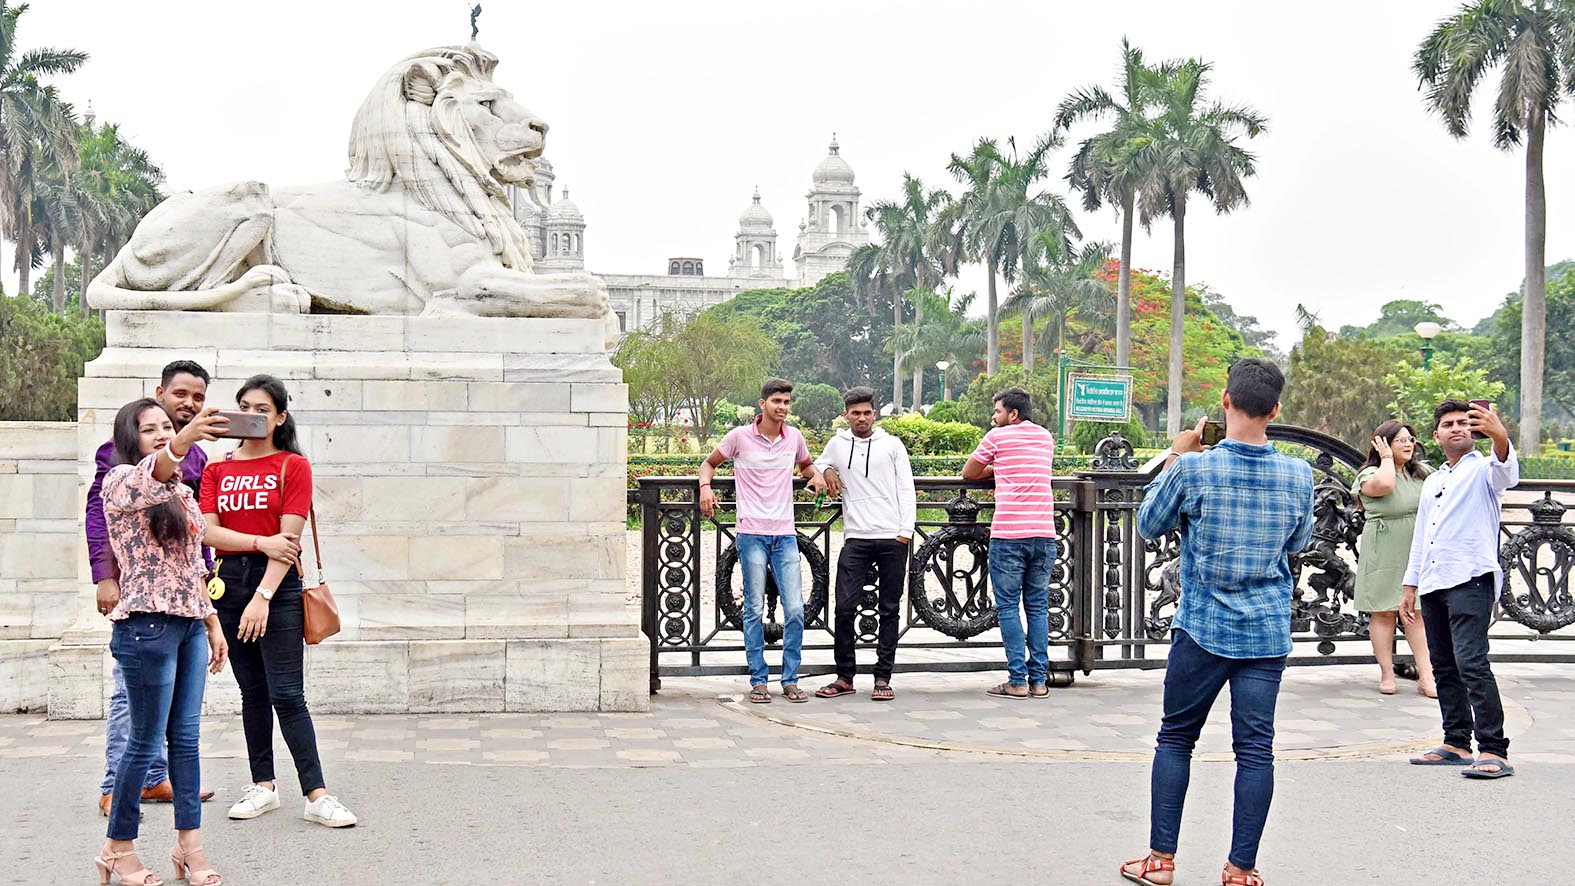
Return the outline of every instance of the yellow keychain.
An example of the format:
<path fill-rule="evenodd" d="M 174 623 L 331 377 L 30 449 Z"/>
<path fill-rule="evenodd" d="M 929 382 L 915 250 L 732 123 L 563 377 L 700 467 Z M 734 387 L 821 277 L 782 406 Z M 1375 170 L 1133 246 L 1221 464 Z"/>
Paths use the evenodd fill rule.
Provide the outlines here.
<path fill-rule="evenodd" d="M 214 572 L 214 576 L 207 582 L 207 593 L 211 600 L 216 601 L 223 597 L 226 589 L 226 585 L 222 578 L 218 576 L 219 568 L 222 564 L 222 558 L 215 563 Z"/>

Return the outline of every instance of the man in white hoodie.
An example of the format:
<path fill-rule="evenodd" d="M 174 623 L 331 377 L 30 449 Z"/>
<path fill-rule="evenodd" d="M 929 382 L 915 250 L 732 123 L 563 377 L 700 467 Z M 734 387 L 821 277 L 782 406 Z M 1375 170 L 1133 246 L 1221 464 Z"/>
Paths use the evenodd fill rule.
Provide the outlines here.
<path fill-rule="evenodd" d="M 916 519 L 916 495 L 908 453 L 901 440 L 876 427 L 875 394 L 871 388 L 858 386 L 845 392 L 845 417 L 850 425 L 829 441 L 814 466 L 822 472 L 828 493 L 842 496 L 844 539 L 839 556 L 835 592 L 834 645 L 838 679 L 817 691 L 818 697 L 831 698 L 856 692 L 852 684 L 856 669 L 855 645 L 857 638 L 855 621 L 865 583 L 873 569 L 878 575 L 878 632 L 873 699 L 883 701 L 894 698 L 891 682 L 908 554 Z"/>

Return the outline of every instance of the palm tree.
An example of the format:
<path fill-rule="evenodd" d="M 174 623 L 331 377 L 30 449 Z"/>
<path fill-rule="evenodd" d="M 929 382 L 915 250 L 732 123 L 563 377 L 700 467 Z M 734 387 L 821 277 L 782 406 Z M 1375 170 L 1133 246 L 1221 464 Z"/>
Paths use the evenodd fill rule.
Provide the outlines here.
<path fill-rule="evenodd" d="M 880 235 L 881 244 L 862 247 L 850 257 L 849 270 L 856 287 L 883 289 L 893 300 L 894 339 L 900 336 L 904 296 L 917 289 L 934 287 L 940 283 L 942 271 L 936 254 L 937 223 L 951 201 L 950 195 L 942 189 L 929 189 L 915 176 L 905 172 L 899 201 L 877 201 L 866 209 L 866 215 Z M 902 349 L 894 349 L 893 405 L 900 410 L 902 402 L 901 371 Z M 914 364 L 914 400 L 916 409 L 921 395 L 924 363 Z M 923 322 L 921 306 L 915 316 L 915 325 Z"/>
<path fill-rule="evenodd" d="M 1023 319 L 1023 365 L 1028 373 L 1032 373 L 1035 351 L 1033 330 L 1035 321 L 1048 317 L 1051 321 L 1049 331 L 1058 348 L 1063 347 L 1067 322 L 1072 316 L 1102 324 L 1112 314 L 1111 293 L 1098 275 L 1111 258 L 1110 245 L 1102 243 L 1089 243 L 1075 249 L 1069 248 L 1052 231 L 1042 231 L 1035 239 L 1031 258 L 1023 274 L 1023 283 L 1003 306 L 1003 312 L 1019 314 Z"/>
<path fill-rule="evenodd" d="M 1083 88 L 1064 98 L 1055 113 L 1054 128 L 1063 132 L 1081 120 L 1111 119 L 1110 129 L 1082 141 L 1070 164 L 1066 180 L 1083 195 L 1084 209 L 1096 212 L 1106 201 L 1116 207 L 1121 217 L 1122 233 L 1115 312 L 1116 365 L 1129 366 L 1131 343 L 1131 316 L 1130 299 L 1133 229 L 1137 189 L 1145 174 L 1141 163 L 1147 141 L 1147 111 L 1158 72 L 1144 64 L 1142 51 L 1122 38 L 1122 72 L 1118 98 L 1097 85 Z"/>
<path fill-rule="evenodd" d="M 70 180 L 70 198 L 75 208 L 78 221 L 75 246 L 80 266 L 79 305 L 84 314 L 88 312 L 86 294 L 93 273 L 95 253 L 107 261 L 131 235 L 141 218 L 164 198 L 160 188 L 164 178 L 163 172 L 151 162 L 147 153 L 121 139 L 117 124 L 96 125 L 90 114 L 81 128 L 78 138 L 80 165 Z"/>
<path fill-rule="evenodd" d="M 1195 58 L 1163 67 L 1153 84 L 1154 116 L 1145 130 L 1149 134 L 1136 159 L 1145 173 L 1137 194 L 1140 217 L 1144 222 L 1167 214 L 1173 221 L 1172 305 L 1168 376 L 1167 433 L 1173 436 L 1180 431 L 1183 336 L 1185 312 L 1185 226 L 1188 196 L 1195 190 L 1209 199 L 1217 212 L 1224 213 L 1249 202 L 1243 180 L 1255 174 L 1254 155 L 1235 143 L 1239 133 L 1253 138 L 1266 129 L 1268 119 L 1249 107 L 1204 102 L 1210 65 Z"/>
<path fill-rule="evenodd" d="M 1523 310 L 1522 314 L 1520 447 L 1522 451 L 1536 453 L 1541 437 L 1546 312 L 1545 275 L 1546 204 L 1543 165 L 1545 130 L 1556 121 L 1555 112 L 1563 93 L 1575 96 L 1575 3 L 1570 0 L 1474 0 L 1437 25 L 1416 51 L 1413 67 L 1426 94 L 1427 106 L 1441 117 L 1450 135 L 1460 139 L 1468 134 L 1473 90 L 1491 67 L 1503 68 L 1493 114 L 1494 145 L 1508 151 L 1525 141 L 1526 165 Z"/>
<path fill-rule="evenodd" d="M 967 188 L 943 217 L 942 226 L 952 234 L 951 245 L 945 257 L 944 269 L 949 277 L 963 261 L 976 261 L 985 264 L 987 271 L 987 298 L 986 311 L 987 345 L 986 373 L 993 374 L 999 370 L 999 353 L 997 272 L 1002 262 L 1000 216 L 995 210 L 998 197 L 995 180 L 1002 158 L 994 139 L 981 138 L 967 157 L 951 154 L 948 170 Z"/>
<path fill-rule="evenodd" d="M 923 325 L 915 324 L 906 328 L 893 340 L 894 348 L 907 359 L 921 366 L 927 366 L 943 360 L 960 367 L 973 363 L 986 348 L 986 334 L 981 320 L 966 315 L 976 295 L 972 293 L 955 297 L 949 287 L 939 291 L 925 287 L 911 290 L 910 297 L 929 319 Z M 943 380 L 945 399 L 950 399 L 949 384 Z M 915 395 L 915 409 L 920 398 Z"/>
<path fill-rule="evenodd" d="M 16 244 L 20 294 L 29 293 L 29 278 L 39 240 L 34 232 L 33 211 L 38 179 L 47 169 L 59 169 L 66 175 L 75 161 L 75 123 L 70 105 L 59 98 L 54 86 L 41 83 L 41 78 L 73 72 L 88 58 L 80 51 L 41 48 L 19 53 L 16 44 L 17 22 L 27 8 L 27 4 L 11 5 L 5 0 L 0 0 L 0 230 Z"/>

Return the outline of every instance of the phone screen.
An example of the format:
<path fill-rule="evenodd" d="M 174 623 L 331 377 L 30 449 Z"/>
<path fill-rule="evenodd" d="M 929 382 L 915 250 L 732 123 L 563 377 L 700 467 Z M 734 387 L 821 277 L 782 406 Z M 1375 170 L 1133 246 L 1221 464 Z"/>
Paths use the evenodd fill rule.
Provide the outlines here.
<path fill-rule="evenodd" d="M 1206 446 L 1211 446 L 1216 445 L 1225 438 L 1225 428 L 1222 422 L 1211 420 L 1206 420 L 1202 433 L 1200 442 Z"/>

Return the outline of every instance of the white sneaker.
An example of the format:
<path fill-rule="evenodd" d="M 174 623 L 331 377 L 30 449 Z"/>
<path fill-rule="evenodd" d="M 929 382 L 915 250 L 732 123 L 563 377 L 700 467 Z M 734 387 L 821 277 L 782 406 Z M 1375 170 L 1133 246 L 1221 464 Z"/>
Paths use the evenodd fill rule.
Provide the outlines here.
<path fill-rule="evenodd" d="M 325 794 L 315 801 L 306 802 L 303 816 L 305 820 L 333 828 L 355 826 L 359 820 L 332 795 Z"/>
<path fill-rule="evenodd" d="M 265 813 L 279 808 L 280 800 L 277 791 L 258 784 L 251 784 L 246 787 L 240 800 L 231 807 L 228 814 L 229 819 L 245 820 L 255 818 Z"/>

